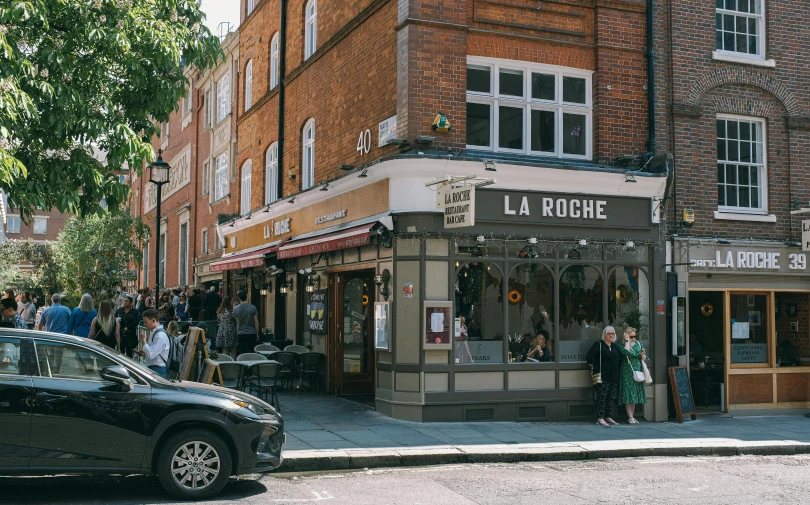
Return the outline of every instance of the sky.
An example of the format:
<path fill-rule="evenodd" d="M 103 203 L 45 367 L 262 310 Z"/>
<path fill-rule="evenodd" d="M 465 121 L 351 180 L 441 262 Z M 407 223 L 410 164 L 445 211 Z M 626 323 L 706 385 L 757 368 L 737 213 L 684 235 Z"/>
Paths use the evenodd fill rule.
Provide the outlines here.
<path fill-rule="evenodd" d="M 206 15 L 206 25 L 213 34 L 217 35 L 217 27 L 220 22 L 227 21 L 231 23 L 231 29 L 235 30 L 239 23 L 239 12 L 240 0 L 202 0 L 201 5 L 202 10 Z"/>

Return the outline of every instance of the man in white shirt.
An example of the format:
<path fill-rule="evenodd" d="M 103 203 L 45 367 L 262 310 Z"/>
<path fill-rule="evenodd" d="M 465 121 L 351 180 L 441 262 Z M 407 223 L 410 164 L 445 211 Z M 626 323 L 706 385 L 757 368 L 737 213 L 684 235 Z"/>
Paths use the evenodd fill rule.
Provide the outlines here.
<path fill-rule="evenodd" d="M 142 316 L 145 327 L 150 330 L 148 342 L 146 335 L 141 335 L 142 345 L 142 349 L 139 354 L 147 357 L 146 366 L 164 378 L 168 378 L 167 368 L 166 367 L 170 346 L 168 336 L 163 327 L 158 321 L 159 315 L 158 311 L 154 309 L 147 309 Z"/>

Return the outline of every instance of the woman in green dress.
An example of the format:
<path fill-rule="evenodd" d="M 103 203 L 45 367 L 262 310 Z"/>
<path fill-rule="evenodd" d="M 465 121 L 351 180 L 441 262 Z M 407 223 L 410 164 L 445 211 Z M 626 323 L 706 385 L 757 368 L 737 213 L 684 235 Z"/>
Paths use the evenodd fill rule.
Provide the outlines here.
<path fill-rule="evenodd" d="M 636 329 L 628 326 L 624 331 L 624 347 L 621 352 L 625 355 L 621 365 L 619 403 L 624 404 L 628 418 L 628 423 L 632 425 L 639 424 L 634 415 L 636 404 L 646 404 L 645 382 L 636 382 L 633 377 L 633 372 L 642 370 L 641 362 L 646 359 L 644 348 L 637 339 Z"/>

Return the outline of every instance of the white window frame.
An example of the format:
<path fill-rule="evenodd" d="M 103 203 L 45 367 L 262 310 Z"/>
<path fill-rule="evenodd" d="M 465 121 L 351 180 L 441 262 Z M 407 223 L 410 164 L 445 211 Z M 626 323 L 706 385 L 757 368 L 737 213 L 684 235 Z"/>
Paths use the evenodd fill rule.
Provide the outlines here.
<path fill-rule="evenodd" d="M 252 79 L 253 75 L 252 64 L 252 59 L 247 62 L 245 69 L 245 111 L 249 110 L 252 105 Z"/>
<path fill-rule="evenodd" d="M 767 140 L 767 122 L 764 118 L 726 114 L 716 114 L 716 120 L 723 120 L 742 121 L 760 124 L 760 133 L 762 137 L 762 147 L 761 151 L 762 161 L 761 165 L 757 163 L 747 163 L 738 161 L 720 160 L 715 151 L 715 157 L 718 163 L 754 166 L 759 166 L 758 182 L 759 184 L 759 195 L 760 207 L 756 208 L 723 205 L 719 205 L 719 196 L 718 198 L 718 212 L 723 213 L 745 214 L 750 215 L 768 215 L 768 176 L 767 151 L 768 147 Z M 716 128 L 715 129 L 715 150 L 717 139 Z"/>
<path fill-rule="evenodd" d="M 32 224 L 32 233 L 36 235 L 47 235 L 48 231 L 48 216 L 34 216 Z M 38 223 L 44 225 L 44 230 L 37 231 Z"/>
<path fill-rule="evenodd" d="M 228 195 L 228 152 L 226 151 L 217 156 L 215 160 L 214 183 L 214 201 L 218 201 Z"/>
<path fill-rule="evenodd" d="M 305 124 L 302 133 L 302 190 L 310 189 L 314 184 L 315 178 L 315 122 L 314 118 L 310 118 Z"/>
<path fill-rule="evenodd" d="M 6 228 L 6 233 L 11 234 L 21 234 L 21 219 L 19 215 L 7 215 Z M 16 227 L 12 227 L 12 222 L 16 222 Z"/>
<path fill-rule="evenodd" d="M 278 142 L 273 142 L 266 151 L 265 162 L 265 205 L 272 203 L 278 199 Z"/>
<path fill-rule="evenodd" d="M 247 0 L 247 13 L 245 13 L 249 16 L 253 11 L 255 7 L 255 0 Z"/>
<path fill-rule="evenodd" d="M 309 0 L 306 5 L 305 12 L 305 37 L 304 59 L 307 60 L 316 52 L 317 48 L 317 0 Z"/>
<path fill-rule="evenodd" d="M 279 75 L 279 34 L 277 31 L 272 38 L 270 48 L 270 89 L 274 89 L 278 85 Z"/>
<path fill-rule="evenodd" d="M 717 59 L 723 59 L 723 56 L 757 60 L 765 60 L 766 50 L 766 24 L 765 22 L 766 8 L 764 0 L 748 0 L 752 3 L 756 3 L 759 7 L 759 14 L 754 14 L 741 11 L 716 8 L 716 15 L 724 16 L 731 15 L 735 16 L 735 31 L 736 29 L 736 17 L 742 17 L 748 19 L 755 19 L 757 24 L 757 34 L 758 40 L 757 49 L 758 53 L 754 54 L 746 52 L 722 49 L 715 44 L 715 50 L 713 56 Z M 717 25 L 715 21 L 715 35 L 717 32 Z M 746 40 L 746 48 L 749 46 Z"/>
<path fill-rule="evenodd" d="M 225 244 L 224 237 L 220 237 L 222 236 L 218 233 L 215 233 L 215 250 L 220 250 L 225 248 Z"/>
<path fill-rule="evenodd" d="M 252 160 L 248 159 L 243 164 L 241 170 L 241 180 L 240 203 L 240 207 L 241 215 L 245 215 L 249 213 L 251 209 L 251 193 L 252 171 Z"/>
<path fill-rule="evenodd" d="M 178 286 L 184 286 L 188 284 L 189 248 L 189 236 L 190 238 L 188 215 L 186 215 L 185 220 L 179 223 L 178 248 Z M 185 251 L 183 251 L 183 246 L 184 240 L 185 238 Z M 185 225 L 185 233 L 182 231 Z"/>
<path fill-rule="evenodd" d="M 201 254 L 205 255 L 209 252 L 208 229 L 205 229 L 201 230 Z"/>
<path fill-rule="evenodd" d="M 593 155 L 593 110 L 592 81 L 593 71 L 550 65 L 537 64 L 523 61 L 467 56 L 467 67 L 487 68 L 490 72 L 490 93 L 466 91 L 466 99 L 468 103 L 488 104 L 491 108 L 490 113 L 491 120 L 489 146 L 466 145 L 467 149 L 472 150 L 516 153 L 536 156 L 591 160 Z M 523 108 L 523 130 L 524 148 L 519 150 L 497 147 L 500 105 Z M 555 152 L 532 151 L 531 146 L 531 110 L 542 110 L 555 112 Z M 563 154 L 563 113 L 572 113 L 585 116 L 587 141 L 584 155 Z M 543 100 L 531 98 L 531 73 L 555 74 L 555 100 Z M 500 95 L 498 75 L 501 69 L 523 71 L 523 98 L 510 95 Z M 586 83 L 585 104 L 563 102 L 562 85 L 564 76 L 584 79 Z"/>
<path fill-rule="evenodd" d="M 182 97 L 182 111 L 183 117 L 192 111 L 192 95 L 193 89 L 191 86 L 191 80 L 189 80 L 189 85 L 185 89 L 186 96 Z"/>
<path fill-rule="evenodd" d="M 209 159 L 203 162 L 202 179 L 202 196 L 209 195 L 210 191 L 210 168 L 211 164 Z"/>
<path fill-rule="evenodd" d="M 205 92 L 204 103 L 205 101 L 204 116 L 204 127 L 211 127 L 212 113 L 212 105 L 213 107 L 212 98 L 212 91 L 210 87 L 208 87 Z"/>
<path fill-rule="evenodd" d="M 227 117 L 230 112 L 230 73 L 226 73 L 216 84 L 217 88 L 217 100 L 216 123 L 219 124 Z"/>

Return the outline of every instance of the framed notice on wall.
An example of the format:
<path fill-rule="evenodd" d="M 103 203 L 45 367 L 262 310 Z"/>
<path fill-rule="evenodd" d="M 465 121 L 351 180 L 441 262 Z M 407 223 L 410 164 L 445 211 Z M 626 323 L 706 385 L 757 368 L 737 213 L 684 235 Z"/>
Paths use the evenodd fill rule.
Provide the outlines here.
<path fill-rule="evenodd" d="M 382 351 L 390 351 L 390 302 L 375 302 L 374 307 L 374 315 L 375 325 L 374 329 L 375 333 L 375 349 Z"/>
<path fill-rule="evenodd" d="M 450 350 L 452 346 L 451 338 L 454 321 L 452 317 L 452 302 L 446 301 L 447 302 L 425 301 L 424 306 L 422 322 L 423 326 L 423 340 L 425 349 Z"/>

